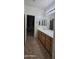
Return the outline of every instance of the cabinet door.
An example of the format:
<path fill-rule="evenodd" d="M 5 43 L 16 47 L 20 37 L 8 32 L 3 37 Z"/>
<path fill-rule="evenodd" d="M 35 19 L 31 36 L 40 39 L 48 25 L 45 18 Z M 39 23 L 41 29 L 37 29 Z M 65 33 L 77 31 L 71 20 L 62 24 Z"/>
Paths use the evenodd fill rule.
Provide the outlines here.
<path fill-rule="evenodd" d="M 40 32 L 40 40 L 42 43 L 42 32 Z"/>
<path fill-rule="evenodd" d="M 40 40 L 43 45 L 43 35 L 41 31 L 40 33 Z"/>
<path fill-rule="evenodd" d="M 42 32 L 38 31 L 38 38 L 41 42 L 41 33 Z"/>
<path fill-rule="evenodd" d="M 46 44 L 45 43 L 45 35 L 46 34 L 42 33 L 42 41 L 44 48 Z"/>
<path fill-rule="evenodd" d="M 40 31 L 38 31 L 38 40 L 40 40 Z"/>
<path fill-rule="evenodd" d="M 46 48 L 49 52 L 50 48 L 50 39 L 47 35 L 46 37 Z"/>
<path fill-rule="evenodd" d="M 53 44 L 53 38 L 50 38 L 50 47 L 49 51 L 52 56 L 52 52 Z"/>
<path fill-rule="evenodd" d="M 52 41 L 53 39 L 48 36 L 46 36 L 46 48 L 49 52 L 52 56 Z"/>
<path fill-rule="evenodd" d="M 39 39 L 40 34 L 38 30 L 38 41 Z"/>

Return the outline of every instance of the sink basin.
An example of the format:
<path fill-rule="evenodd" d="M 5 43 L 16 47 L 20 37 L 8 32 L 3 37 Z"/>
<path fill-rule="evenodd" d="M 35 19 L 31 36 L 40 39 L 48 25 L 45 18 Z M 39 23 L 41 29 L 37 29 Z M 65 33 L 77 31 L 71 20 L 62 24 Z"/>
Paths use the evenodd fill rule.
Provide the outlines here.
<path fill-rule="evenodd" d="M 43 28 L 43 30 L 49 30 L 47 28 Z"/>
<path fill-rule="evenodd" d="M 48 28 L 47 27 L 43 27 L 43 30 L 48 30 Z"/>

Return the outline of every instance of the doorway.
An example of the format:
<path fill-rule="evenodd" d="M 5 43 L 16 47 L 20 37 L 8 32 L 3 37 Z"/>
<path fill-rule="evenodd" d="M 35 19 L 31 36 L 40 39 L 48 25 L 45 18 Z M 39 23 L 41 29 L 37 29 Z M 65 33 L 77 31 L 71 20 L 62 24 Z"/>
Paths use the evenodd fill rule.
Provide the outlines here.
<path fill-rule="evenodd" d="M 33 36 L 34 38 L 34 28 L 35 16 L 29 15 L 27 15 L 27 38 L 29 36 Z"/>

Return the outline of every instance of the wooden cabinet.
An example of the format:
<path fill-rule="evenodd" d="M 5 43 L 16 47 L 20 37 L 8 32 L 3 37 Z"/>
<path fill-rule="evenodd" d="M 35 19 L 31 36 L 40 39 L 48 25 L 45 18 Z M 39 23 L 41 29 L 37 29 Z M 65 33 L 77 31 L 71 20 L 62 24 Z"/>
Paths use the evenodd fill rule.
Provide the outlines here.
<path fill-rule="evenodd" d="M 52 44 L 53 39 L 48 36 L 46 36 L 46 49 L 50 52 L 48 53 L 52 54 L 52 49 L 53 45 L 52 47 L 53 42 Z"/>
<path fill-rule="evenodd" d="M 46 38 L 46 47 L 49 52 L 51 45 L 50 47 L 50 42 L 51 42 L 49 37 L 47 35 Z"/>
<path fill-rule="evenodd" d="M 43 46 L 45 47 L 46 44 L 45 43 L 46 39 L 45 41 L 45 35 L 46 34 L 42 33 L 42 38 L 41 38 Z"/>
<path fill-rule="evenodd" d="M 42 44 L 43 45 L 45 46 L 45 34 L 39 31 L 38 32 L 38 38 Z"/>
<path fill-rule="evenodd" d="M 52 49 L 53 45 L 52 47 L 53 42 L 53 38 L 52 38 L 40 31 L 38 31 L 38 41 L 39 39 L 41 43 L 49 53 L 51 56 L 52 54 Z"/>
<path fill-rule="evenodd" d="M 38 31 L 38 39 L 41 41 L 42 36 L 40 31 Z"/>

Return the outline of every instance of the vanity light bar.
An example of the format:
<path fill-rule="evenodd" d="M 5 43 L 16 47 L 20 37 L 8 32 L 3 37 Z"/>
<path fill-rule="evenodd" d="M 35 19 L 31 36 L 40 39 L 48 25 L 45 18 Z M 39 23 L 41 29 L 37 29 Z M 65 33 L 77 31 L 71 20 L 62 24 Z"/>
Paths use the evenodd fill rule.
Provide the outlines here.
<path fill-rule="evenodd" d="M 55 10 L 55 8 L 54 8 L 47 13 L 49 13 Z"/>

